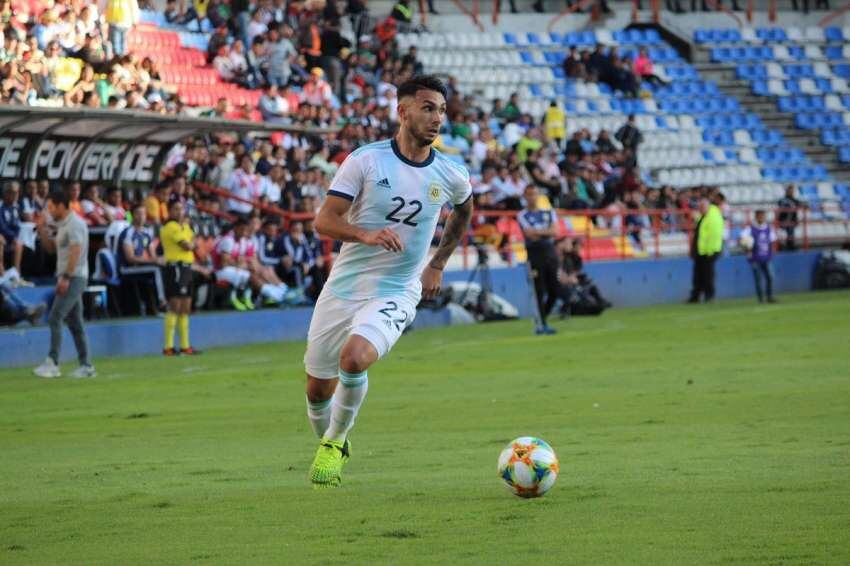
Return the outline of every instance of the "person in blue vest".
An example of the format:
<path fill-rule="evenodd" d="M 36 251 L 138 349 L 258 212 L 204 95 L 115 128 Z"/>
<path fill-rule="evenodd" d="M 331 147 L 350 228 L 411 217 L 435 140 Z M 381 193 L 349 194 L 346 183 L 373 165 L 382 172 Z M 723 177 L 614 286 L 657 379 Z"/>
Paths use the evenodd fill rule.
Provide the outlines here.
<path fill-rule="evenodd" d="M 536 334 L 555 334 L 556 330 L 548 326 L 547 319 L 561 292 L 558 277 L 559 261 L 554 242 L 558 217 L 553 209 L 540 209 L 538 202 L 539 193 L 536 185 L 530 184 L 523 191 L 526 207 L 518 214 L 517 219 L 523 232 L 529 265 L 532 271 L 541 324 L 536 330 Z"/>
<path fill-rule="evenodd" d="M 156 252 L 154 241 L 154 234 L 152 228 L 146 225 L 147 217 L 146 206 L 142 203 L 137 203 L 133 209 L 133 219 L 132 224 L 123 230 L 119 235 L 116 248 L 116 258 L 121 279 L 125 281 L 136 281 L 155 290 L 157 302 L 148 305 L 148 311 L 152 314 L 165 309 L 166 305 L 165 287 L 160 267 L 164 265 L 164 261 Z"/>
<path fill-rule="evenodd" d="M 776 303 L 773 293 L 773 271 L 771 262 L 774 244 L 777 240 L 777 235 L 766 219 L 766 214 L 764 210 L 756 210 L 754 222 L 741 233 L 740 241 L 744 247 L 750 250 L 750 255 L 749 259 L 753 272 L 756 292 L 759 302 Z"/>
<path fill-rule="evenodd" d="M 22 214 L 22 209 L 19 203 L 20 184 L 16 181 L 9 181 L 4 185 L 0 202 L 0 275 L 4 274 L 7 260 L 17 270 L 19 277 L 21 273 L 21 266 L 23 255 L 23 245 L 19 237 L 21 232 Z"/>

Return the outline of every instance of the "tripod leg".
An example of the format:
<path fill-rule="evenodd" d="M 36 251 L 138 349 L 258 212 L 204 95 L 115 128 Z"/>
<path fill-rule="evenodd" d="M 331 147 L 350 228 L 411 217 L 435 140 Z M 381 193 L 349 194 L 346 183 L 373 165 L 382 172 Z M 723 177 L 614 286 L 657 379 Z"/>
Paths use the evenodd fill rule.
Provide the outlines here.
<path fill-rule="evenodd" d="M 532 268 L 529 261 L 525 261 L 527 280 L 531 302 L 533 306 L 533 318 L 535 326 L 535 330 L 541 329 L 543 326 L 543 321 L 538 299 Z"/>

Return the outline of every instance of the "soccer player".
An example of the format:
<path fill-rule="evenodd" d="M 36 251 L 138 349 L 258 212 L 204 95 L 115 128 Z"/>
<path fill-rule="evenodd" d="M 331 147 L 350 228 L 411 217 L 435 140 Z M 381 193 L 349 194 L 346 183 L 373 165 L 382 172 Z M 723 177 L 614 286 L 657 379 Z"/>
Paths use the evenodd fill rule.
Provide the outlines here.
<path fill-rule="evenodd" d="M 160 231 L 160 238 L 166 263 L 164 271 L 165 289 L 168 300 L 168 308 L 164 322 L 164 355 L 172 356 L 178 353 L 174 348 L 175 327 L 179 334 L 180 346 L 179 353 L 185 355 L 193 355 L 201 353 L 191 347 L 189 337 L 189 316 L 191 309 L 193 286 L 192 265 L 194 261 L 194 233 L 185 214 L 181 200 L 175 200 L 170 203 L 168 210 L 169 219 Z"/>
<path fill-rule="evenodd" d="M 446 87 L 434 76 L 415 76 L 398 88 L 399 131 L 394 138 L 360 147 L 345 159 L 333 180 L 327 198 L 317 216 L 316 229 L 324 236 L 345 242 L 317 302 L 310 325 L 305 362 L 307 377 L 306 395 L 309 421 L 320 442 L 308 477 L 316 488 L 340 486 L 342 465 L 351 456 L 348 435 L 367 393 L 367 369 L 388 353 L 415 316 L 420 296 L 431 298 L 439 292 L 446 263 L 467 230 L 472 213 L 471 189 L 468 172 L 430 147 L 437 136 L 446 111 Z M 444 203 L 453 204 L 437 251 L 428 262 L 428 250 Z"/>

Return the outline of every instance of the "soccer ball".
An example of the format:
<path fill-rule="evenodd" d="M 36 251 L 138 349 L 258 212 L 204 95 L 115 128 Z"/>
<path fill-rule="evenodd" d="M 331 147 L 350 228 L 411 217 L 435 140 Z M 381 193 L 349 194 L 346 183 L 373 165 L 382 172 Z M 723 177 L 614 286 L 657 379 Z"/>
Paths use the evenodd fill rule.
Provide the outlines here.
<path fill-rule="evenodd" d="M 539 497 L 546 493 L 553 485 L 559 472 L 559 462 L 553 449 L 543 440 L 533 437 L 521 437 L 516 439 L 503 449 L 498 460 L 498 474 L 508 488 L 517 496 L 525 498 Z"/>
<path fill-rule="evenodd" d="M 754 244 L 754 240 L 750 234 L 743 234 L 740 238 L 739 242 L 742 248 L 747 251 L 752 250 Z"/>

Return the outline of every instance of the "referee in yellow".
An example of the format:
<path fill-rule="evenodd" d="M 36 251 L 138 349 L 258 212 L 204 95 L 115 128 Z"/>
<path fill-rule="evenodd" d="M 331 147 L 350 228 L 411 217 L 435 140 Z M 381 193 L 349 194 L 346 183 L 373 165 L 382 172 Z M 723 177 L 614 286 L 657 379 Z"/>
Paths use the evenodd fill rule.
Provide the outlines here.
<path fill-rule="evenodd" d="M 184 210 L 182 202 L 178 198 L 169 204 L 169 219 L 161 229 L 160 238 L 165 258 L 164 279 L 166 296 L 168 300 L 168 311 L 165 316 L 164 327 L 164 355 L 171 356 L 179 352 L 173 348 L 175 328 L 179 331 L 180 345 L 179 353 L 185 355 L 194 355 L 200 353 L 190 346 L 189 335 L 189 315 L 191 311 L 193 288 L 193 278 L 192 267 L 195 247 L 194 234 Z"/>

